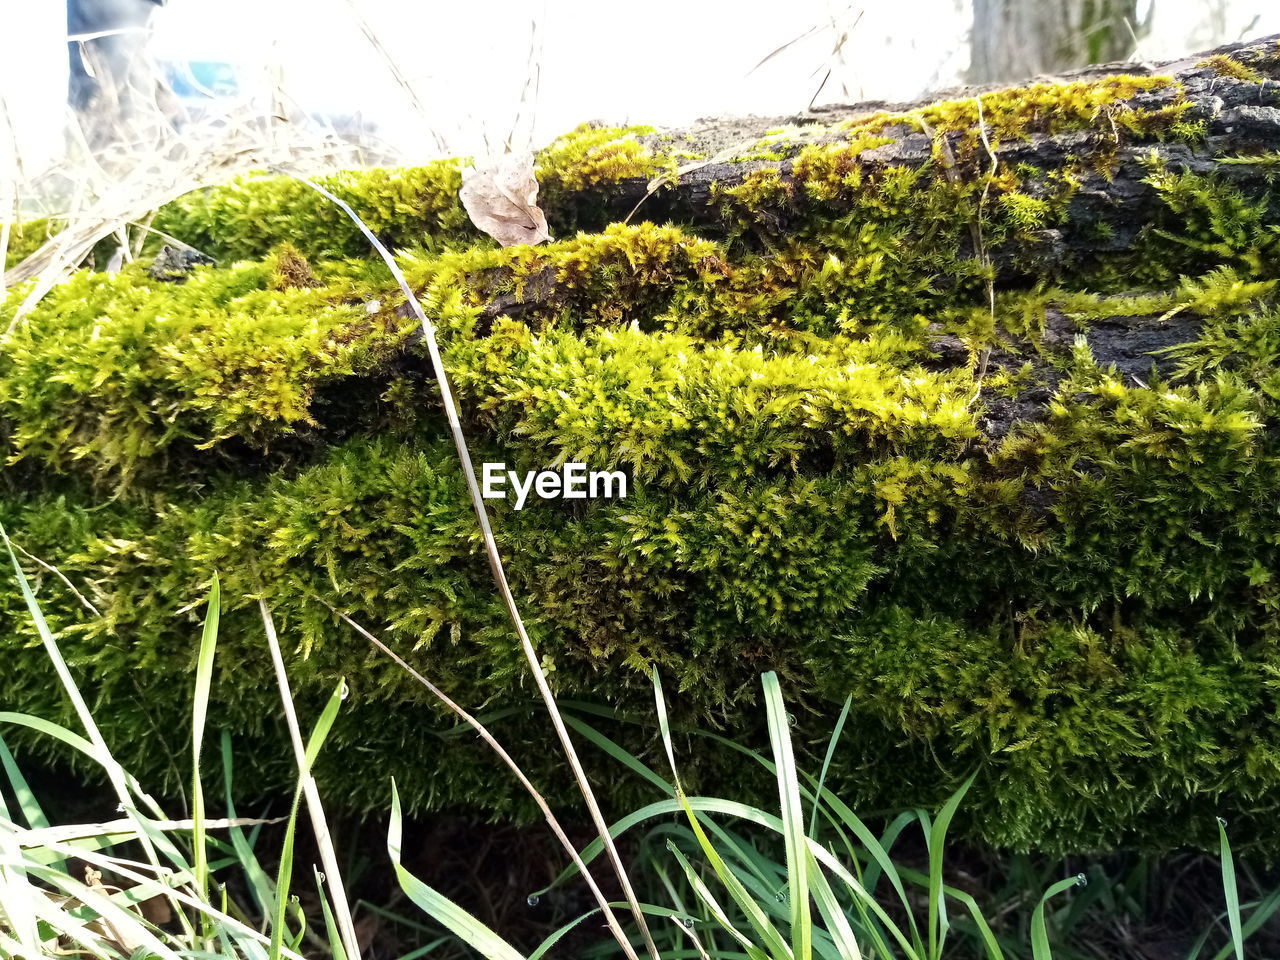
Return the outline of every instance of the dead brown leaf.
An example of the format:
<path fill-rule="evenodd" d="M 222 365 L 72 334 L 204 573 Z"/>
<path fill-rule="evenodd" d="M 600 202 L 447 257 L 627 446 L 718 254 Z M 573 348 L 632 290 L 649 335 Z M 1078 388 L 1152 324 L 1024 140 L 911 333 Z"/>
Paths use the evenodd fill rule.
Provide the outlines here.
<path fill-rule="evenodd" d="M 534 170 L 534 158 L 530 153 L 516 154 L 504 154 L 494 162 L 465 170 L 459 197 L 475 226 L 498 241 L 503 247 L 521 244 L 535 244 L 551 239 L 545 215 L 537 205 L 538 185 Z"/>

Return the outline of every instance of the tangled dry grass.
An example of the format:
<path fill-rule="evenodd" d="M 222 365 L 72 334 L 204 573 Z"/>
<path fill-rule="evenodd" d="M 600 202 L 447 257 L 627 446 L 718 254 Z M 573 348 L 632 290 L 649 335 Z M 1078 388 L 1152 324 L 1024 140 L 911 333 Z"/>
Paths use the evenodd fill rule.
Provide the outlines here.
<path fill-rule="evenodd" d="M 31 170 L 22 161 L 4 93 L 0 97 L 0 144 L 0 230 L 0 289 L 31 281 L 15 323 L 71 270 L 86 262 L 95 250 L 112 250 L 98 267 L 112 268 L 137 256 L 153 230 L 150 218 L 158 207 L 192 190 L 215 185 L 251 170 L 274 168 L 303 176 L 338 169 L 394 164 L 405 160 L 371 128 L 341 128 L 332 119 L 307 112 L 284 80 L 282 71 L 270 66 L 235 96 L 216 96 L 187 75 L 187 84 L 206 97 L 178 97 L 164 67 L 149 55 L 144 44 L 126 79 L 112 84 L 110 71 L 101 71 L 102 91 L 87 111 L 66 110 L 63 154 L 53 162 Z M 38 218 L 47 224 L 47 238 L 38 248 L 5 271 L 14 227 Z M 379 51 L 380 60 L 415 108 L 426 112 L 408 80 L 367 23 L 360 22 L 364 38 Z"/>

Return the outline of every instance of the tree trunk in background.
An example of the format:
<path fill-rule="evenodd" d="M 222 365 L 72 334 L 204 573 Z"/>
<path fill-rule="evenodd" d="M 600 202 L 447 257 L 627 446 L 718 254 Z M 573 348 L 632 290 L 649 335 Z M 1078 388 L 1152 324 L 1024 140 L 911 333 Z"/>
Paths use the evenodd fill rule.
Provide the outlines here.
<path fill-rule="evenodd" d="M 1136 0 L 973 0 L 973 19 L 969 81 L 973 83 L 989 83 L 1026 78 L 1094 64 L 1124 59 L 1134 50 L 1133 36 L 1139 29 Z"/>
<path fill-rule="evenodd" d="M 142 66 L 142 56 L 152 14 L 166 0 L 67 0 L 67 27 L 69 60 L 68 102 L 75 110 L 90 146 L 101 147 L 115 139 L 126 139 L 122 126 L 140 115 L 149 120 L 156 108 L 157 78 L 151 70 Z"/>

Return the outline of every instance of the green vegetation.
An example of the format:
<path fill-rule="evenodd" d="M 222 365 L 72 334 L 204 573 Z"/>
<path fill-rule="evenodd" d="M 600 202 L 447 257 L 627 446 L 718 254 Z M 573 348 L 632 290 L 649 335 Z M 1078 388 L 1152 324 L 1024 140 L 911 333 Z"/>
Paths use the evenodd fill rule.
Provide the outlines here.
<path fill-rule="evenodd" d="M 6 269 L 14 266 L 33 253 L 57 232 L 50 221 L 44 218 L 39 218 L 11 226 L 10 233 L 4 259 Z"/>
<path fill-rule="evenodd" d="M 152 227 L 222 261 L 262 257 L 278 243 L 289 242 L 309 258 L 325 259 L 368 256 L 368 242 L 343 212 L 306 186 L 286 176 L 259 174 L 237 178 L 232 183 L 191 193 L 161 209 Z M 447 160 L 412 168 L 348 171 L 317 178 L 320 184 L 356 208 L 369 227 L 391 248 L 425 248 L 434 252 L 453 246 L 469 246 L 482 242 L 482 236 L 471 224 L 458 198 L 463 161 Z M 653 129 L 584 125 L 554 141 L 536 156 L 542 204 L 563 212 L 573 194 L 608 187 L 626 178 L 648 178 L 675 170 L 675 157 L 656 153 L 636 138 Z M 551 219 L 553 228 L 567 229 L 569 225 L 564 216 Z"/>
<path fill-rule="evenodd" d="M 229 740 L 222 736 L 222 801 L 206 800 L 206 787 L 216 778 L 202 762 L 212 691 L 237 677 L 215 679 L 222 608 L 217 577 L 208 598 L 192 687 L 188 817 L 172 819 L 118 761 L 39 606 L 5 532 L 0 531 L 43 656 L 76 717 L 67 727 L 20 712 L 0 712 L 0 729 L 23 731 L 48 741 L 58 752 L 75 751 L 104 774 L 122 816 L 108 822 L 55 824 L 0 735 L 0 958 L 34 960 L 75 952 L 103 960 L 152 956 L 167 960 L 188 956 L 301 960 L 312 955 L 354 960 L 379 948 L 359 935 L 356 918 L 403 926 L 422 941 L 401 960 L 467 947 L 495 960 L 535 960 L 578 941 L 574 956 L 786 960 L 939 960 L 956 957 L 1048 960 L 1098 955 L 1077 935 L 1090 907 L 1102 903 L 1118 918 L 1132 894 L 1121 882 L 1084 894 L 1085 874 L 1023 888 L 996 916 L 969 891 L 947 882 L 948 835 L 973 776 L 933 815 L 919 808 L 891 818 L 879 835 L 826 784 L 852 702 L 845 701 L 817 778 L 797 766 L 781 683 L 773 672 L 762 677 L 769 755 L 727 741 L 720 746 L 765 773 L 776 791 L 778 813 L 733 799 L 687 793 L 677 769 L 675 738 L 656 669 L 657 731 L 672 773 L 669 780 L 594 727 L 573 718 L 576 731 L 660 797 L 607 827 L 615 838 L 645 829 L 638 860 L 624 869 L 654 895 L 625 926 L 618 919 L 626 906 L 597 895 L 598 907 L 573 917 L 526 953 L 418 877 L 404 864 L 407 831 L 393 780 L 386 850 L 397 883 L 406 900 L 426 913 L 431 924 L 347 896 L 348 870 L 339 862 L 322 799 L 310 777 L 349 692 L 340 678 L 304 743 L 270 616 L 262 618 L 293 740 L 295 788 L 278 852 L 265 850 L 261 830 L 274 821 L 237 817 Z M 1280 888 L 1242 901 L 1257 888 L 1249 871 L 1238 867 L 1223 823 L 1218 826 L 1223 907 L 1196 940 L 1177 948 L 1188 960 L 1245 958 L 1248 943 L 1280 909 Z M 528 895 L 529 906 L 599 869 L 600 837 L 581 849 L 547 887 Z M 314 894 L 300 876 L 307 857 L 296 841 L 304 802 L 315 840 Z M 917 824 L 924 836 L 923 864 L 901 849 Z M 580 944 L 604 914 L 613 940 Z M 484 725 L 462 716 L 487 738 Z"/>
<path fill-rule="evenodd" d="M 1138 185 L 1151 213 L 1126 245 L 1058 249 L 1052 233 L 1076 229 L 1080 183 L 1111 171 L 1118 143 L 1155 147 L 1198 123 L 1173 80 L 1116 78 L 968 101 L 767 142 L 790 162 L 755 160 L 712 184 L 705 209 L 674 208 L 673 223 L 619 222 L 671 162 L 642 131 L 580 129 L 538 160 L 550 222 L 591 228 L 542 247 L 499 250 L 475 237 L 455 201 L 459 165 L 338 175 L 325 180 L 394 245 L 439 334 L 477 458 L 532 468 L 574 460 L 631 472 L 628 500 L 494 508 L 497 538 L 558 695 L 639 709 L 655 665 L 680 689 L 680 721 L 763 743 L 756 677 L 774 669 L 793 689 L 802 759 L 851 693 L 851 746 L 832 761 L 829 781 L 849 803 L 870 809 L 936 808 L 975 772 L 964 830 L 994 844 L 1053 850 L 1216 842 L 1215 814 L 1274 856 L 1280 797 L 1278 592 L 1280 471 L 1277 217 L 1269 199 L 1154 157 Z M 186 682 L 195 661 L 187 626 L 216 571 L 228 602 L 217 708 L 243 749 L 244 779 L 265 791 L 291 781 L 292 762 L 277 749 L 270 665 L 257 643 L 256 597 L 277 611 L 302 703 L 322 702 L 341 675 L 354 691 L 315 775 L 354 809 L 383 809 L 391 773 L 407 808 L 531 815 L 524 795 L 495 785 L 496 762 L 473 742 L 406 710 L 418 693 L 336 618 L 334 607 L 379 630 L 449 693 L 474 706 L 528 696 L 526 666 L 497 599 L 411 314 L 343 217 L 302 186 L 264 176 L 191 196 L 160 212 L 162 229 L 223 259 L 176 284 L 149 280 L 140 264 L 110 276 L 82 272 L 47 296 L 0 345 L 0 433 L 8 455 L 0 508 L 71 661 L 97 693 L 103 730 L 182 735 Z M 33 668 L 39 657 L 16 590 L 0 585 L 7 668 L 0 694 L 11 708 L 53 718 L 65 709 Z M 544 765 L 531 770 L 557 801 L 570 796 L 527 713 L 515 706 L 496 726 Z M 999 156 L 1031 133 L 1083 133 L 1072 161 L 1049 169 Z M 152 742 L 120 736 L 122 760 L 141 775 L 183 779 Z M 878 163 L 874 152 L 904 131 L 922 139 L 919 162 Z M 738 765 L 713 754 L 689 759 L 689 782 L 721 783 Z M 1116 347 L 1116 324 L 1141 334 L 1135 354 Z M 608 784 L 614 810 L 636 799 L 628 784 Z M 5 327 L 23 296 L 19 289 L 0 308 Z"/>

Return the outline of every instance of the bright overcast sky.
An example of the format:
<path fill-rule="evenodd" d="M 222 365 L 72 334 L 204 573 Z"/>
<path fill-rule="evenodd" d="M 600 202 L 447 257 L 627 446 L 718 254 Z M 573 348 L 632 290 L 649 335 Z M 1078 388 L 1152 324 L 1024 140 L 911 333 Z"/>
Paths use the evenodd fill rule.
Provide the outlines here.
<path fill-rule="evenodd" d="M 436 151 L 441 140 L 452 153 L 481 152 L 506 138 L 520 117 L 518 140 L 541 142 L 587 118 L 673 125 L 705 115 L 802 111 L 831 68 L 821 99 L 906 99 L 959 81 L 967 60 L 968 0 L 791 0 L 783 4 L 733 0 L 655 0 L 625 5 L 597 0 L 467 0 L 453 4 L 407 0 L 171 0 L 156 16 L 155 53 L 170 60 L 236 63 L 249 78 L 263 78 L 265 64 L 276 64 L 286 86 L 307 110 L 367 116 L 412 160 Z M 28 156 L 57 147 L 65 81 L 63 5 L 56 0 L 10 1 L 0 45 L 0 85 L 10 122 Z M 1153 60 L 1202 47 L 1218 37 L 1228 40 L 1280 31 L 1280 5 L 1271 0 L 1155 0 L 1154 20 L 1140 53 Z M 427 117 L 414 110 L 361 30 L 361 18 L 373 30 L 418 94 Z M 535 111 L 528 82 L 531 62 L 539 68 Z M 757 70 L 752 68 L 770 52 L 807 33 Z M 847 35 L 839 61 L 830 52 L 841 34 Z"/>

